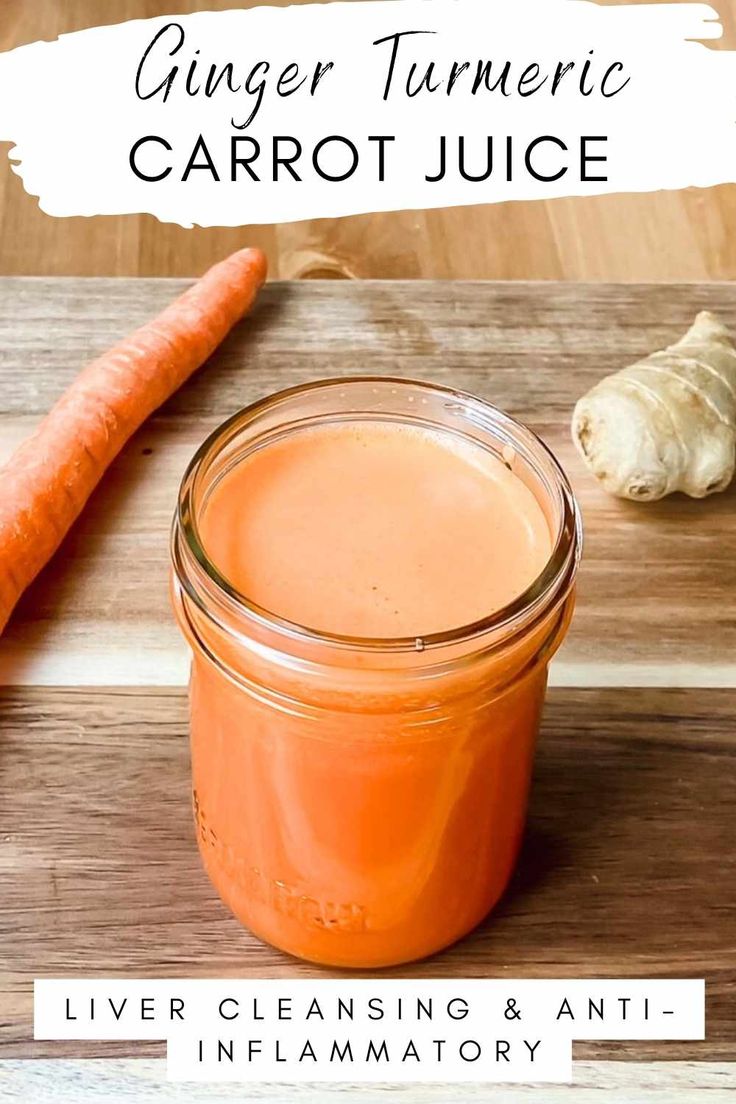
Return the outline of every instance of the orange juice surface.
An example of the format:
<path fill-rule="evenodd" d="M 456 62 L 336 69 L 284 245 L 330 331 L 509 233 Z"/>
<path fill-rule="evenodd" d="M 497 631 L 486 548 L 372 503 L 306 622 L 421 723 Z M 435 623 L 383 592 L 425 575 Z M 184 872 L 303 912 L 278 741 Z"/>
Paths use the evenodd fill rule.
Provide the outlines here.
<path fill-rule="evenodd" d="M 203 496 L 197 522 L 202 549 L 220 574 L 255 610 L 252 639 L 219 636 L 209 621 L 199 632 L 191 682 L 191 726 L 195 808 L 200 849 L 211 880 L 237 916 L 259 936 L 303 958 L 343 966 L 375 966 L 407 961 L 448 945 L 479 922 L 503 893 L 520 844 L 550 644 L 564 618 L 559 607 L 530 634 L 497 647 L 474 639 L 462 646 L 424 639 L 482 620 L 518 598 L 536 579 L 552 555 L 551 523 L 532 490 L 491 451 L 469 436 L 404 421 L 347 417 L 277 434 L 224 466 Z M 303 635 L 283 626 L 269 635 L 273 618 L 312 630 Z M 416 647 L 391 645 L 395 638 L 416 638 Z"/>
<path fill-rule="evenodd" d="M 540 573 L 551 553 L 547 520 L 531 491 L 486 448 L 454 435 L 400 423 L 367 421 L 328 425 L 297 432 L 251 454 L 220 480 L 209 498 L 199 527 L 205 549 L 219 570 L 244 596 L 272 613 L 303 626 L 333 634 L 380 638 L 424 635 L 454 629 L 486 617 L 520 595 Z"/>

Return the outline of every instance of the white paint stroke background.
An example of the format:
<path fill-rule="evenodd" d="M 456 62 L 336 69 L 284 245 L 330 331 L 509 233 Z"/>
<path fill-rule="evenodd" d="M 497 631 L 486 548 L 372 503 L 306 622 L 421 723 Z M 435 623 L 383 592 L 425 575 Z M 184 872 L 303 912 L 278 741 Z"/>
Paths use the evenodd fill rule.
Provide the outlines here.
<path fill-rule="evenodd" d="M 10 154 L 27 190 L 50 216 L 151 213 L 163 222 L 207 226 L 278 222 L 377 211 L 714 185 L 736 181 L 736 52 L 712 50 L 701 41 L 722 36 L 716 11 L 703 3 L 606 6 L 583 0 L 362 0 L 358 2 L 196 13 L 94 28 L 0 54 L 0 140 L 16 143 Z M 269 92 L 249 130 L 268 151 L 272 134 L 294 135 L 304 144 L 303 181 L 272 180 L 267 158 L 253 164 L 263 179 L 230 181 L 229 150 L 233 115 L 243 120 L 249 113 L 250 97 L 223 92 L 208 99 L 185 95 L 180 77 L 167 101 L 137 99 L 134 82 L 140 58 L 157 30 L 174 20 L 184 27 L 187 45 L 160 71 L 160 80 L 175 61 L 185 70 L 194 48 L 205 63 L 233 61 L 242 73 L 264 58 L 275 72 L 292 61 L 313 70 L 316 60 L 336 62 L 312 98 L 301 93 L 282 100 Z M 512 62 L 517 73 L 533 61 L 552 70 L 559 59 L 583 61 L 591 48 L 598 62 L 620 60 L 632 78 L 626 90 L 611 99 L 581 97 L 573 75 L 553 99 L 544 89 L 531 97 L 439 92 L 408 99 L 401 91 L 382 102 L 388 48 L 371 46 L 374 40 L 410 28 L 435 31 L 412 39 L 406 57 L 437 63 L 437 75 L 446 75 L 453 60 Z M 573 168 L 556 183 L 541 183 L 519 170 L 510 184 L 501 165 L 485 183 L 463 181 L 455 172 L 440 183 L 426 183 L 423 175 L 436 172 L 438 135 L 466 135 L 470 170 L 481 162 L 489 133 L 502 143 L 509 134 L 521 145 L 542 134 L 554 134 L 575 149 L 581 134 L 607 135 L 608 182 L 582 183 Z M 311 169 L 311 147 L 331 133 L 348 136 L 362 152 L 356 175 L 340 184 L 320 180 Z M 129 169 L 129 151 L 135 140 L 150 133 L 164 136 L 174 148 L 171 176 L 158 184 L 139 181 Z M 185 184 L 179 179 L 199 133 L 203 133 L 223 179 L 196 170 Z M 367 135 L 396 135 L 387 152 L 386 181 L 377 183 L 375 144 L 367 144 Z"/>

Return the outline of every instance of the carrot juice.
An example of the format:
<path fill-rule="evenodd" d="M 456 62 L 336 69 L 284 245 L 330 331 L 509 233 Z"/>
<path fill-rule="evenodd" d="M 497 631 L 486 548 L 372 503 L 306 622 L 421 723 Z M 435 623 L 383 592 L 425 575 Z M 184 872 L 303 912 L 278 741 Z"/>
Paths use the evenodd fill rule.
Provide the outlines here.
<path fill-rule="evenodd" d="M 530 432 L 473 396 L 410 381 L 362 378 L 328 381 L 283 393 L 243 411 L 214 434 L 195 457 L 183 481 L 173 540 L 175 606 L 193 650 L 190 696 L 194 806 L 199 846 L 209 877 L 233 912 L 260 937 L 296 955 L 325 964 L 361 967 L 403 962 L 429 954 L 460 938 L 487 914 L 507 886 L 522 836 L 534 748 L 549 659 L 568 627 L 579 548 L 579 519 L 567 481 L 552 456 Z"/>

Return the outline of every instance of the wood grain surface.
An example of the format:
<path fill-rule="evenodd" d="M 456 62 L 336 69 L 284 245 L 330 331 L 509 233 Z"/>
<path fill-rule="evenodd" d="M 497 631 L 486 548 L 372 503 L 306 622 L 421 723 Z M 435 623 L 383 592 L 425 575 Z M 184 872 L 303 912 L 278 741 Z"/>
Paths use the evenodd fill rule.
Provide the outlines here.
<path fill-rule="evenodd" d="M 193 276 L 229 251 L 243 244 L 261 245 L 269 255 L 272 277 L 486 278 L 505 279 L 656 280 L 730 279 L 736 276 L 736 186 L 688 190 L 494 205 L 424 212 L 402 212 L 239 229 L 187 229 L 159 224 L 152 216 L 52 219 L 39 210 L 36 199 L 27 195 L 0 148 L 0 274 Z M 1 0 L 0 50 L 92 26 L 168 14 L 248 6 L 256 0 L 105 0 Z M 736 0 L 710 0 L 723 22 L 726 34 L 720 45 L 733 48 L 736 41 Z"/>
<path fill-rule="evenodd" d="M 359 371 L 424 377 L 479 392 L 528 422 L 543 435 L 568 467 L 583 508 L 587 537 L 578 611 L 568 645 L 556 661 L 539 754 L 528 838 L 513 886 L 494 916 L 454 949 L 397 973 L 409 976 L 690 976 L 707 978 L 707 1040 L 702 1043 L 592 1043 L 576 1046 L 576 1095 L 581 1104 L 642 1088 L 637 1098 L 689 1102 L 696 1090 L 716 1100 L 736 1084 L 732 1062 L 736 1057 L 736 865 L 733 846 L 736 735 L 735 490 L 699 503 L 676 498 L 648 507 L 608 499 L 577 462 L 567 436 L 571 404 L 599 376 L 678 336 L 702 306 L 717 310 L 736 332 L 736 290 L 721 284 L 631 287 L 531 284 L 305 282 L 270 285 L 253 317 L 242 324 L 204 370 L 158 413 L 120 456 L 54 563 L 25 597 L 0 644 L 0 1052 L 0 1099 L 43 1100 L 44 1078 L 18 1058 L 159 1055 L 162 1048 L 143 1044 L 38 1044 L 31 1041 L 31 985 L 33 976 L 313 976 L 320 972 L 258 943 L 228 915 L 200 869 L 190 819 L 183 652 L 165 599 L 168 525 L 182 468 L 204 435 L 237 407 L 277 388 L 317 377 Z M 182 287 L 175 281 L 7 279 L 0 281 L 0 455 L 31 428 L 84 361 L 143 320 Z M 101 1079 L 118 1076 L 120 1099 L 180 1099 L 177 1087 L 154 1088 L 161 1066 L 87 1066 L 70 1060 L 53 1083 L 71 1101 L 105 1099 Z M 666 1063 L 639 1067 L 608 1076 L 611 1058 Z M 438 1100 L 431 1093 L 376 1091 L 375 1099 Z M 345 1091 L 341 1099 L 367 1104 L 366 1093 Z M 503 1090 L 503 1100 L 524 1100 L 523 1090 Z"/>
<path fill-rule="evenodd" d="M 677 338 L 703 306 L 717 311 L 736 333 L 736 290 L 729 285 L 623 287 L 545 283 L 311 282 L 269 285 L 254 315 L 237 329 L 209 365 L 150 420 L 109 473 L 59 557 L 21 603 L 19 614 L 0 641 L 0 682 L 78 683 L 81 670 L 101 684 L 185 683 L 186 651 L 169 613 L 167 592 L 168 530 L 183 469 L 205 435 L 238 408 L 274 390 L 323 376 L 368 373 L 421 377 L 476 392 L 520 418 L 543 436 L 568 469 L 584 513 L 586 544 L 576 619 L 552 673 L 557 684 L 736 686 L 736 566 L 732 535 L 736 529 L 736 487 L 701 502 L 677 497 L 650 506 L 611 499 L 585 471 L 570 442 L 569 423 L 574 401 L 601 376 Z M 88 357 L 118 339 L 182 289 L 182 283 L 154 281 L 0 280 L 0 455 L 25 435 Z"/>
<path fill-rule="evenodd" d="M 0 1102 L 17 1101 L 39 1104 L 106 1104 L 111 1098 L 120 1104 L 215 1104 L 221 1101 L 243 1104 L 292 1104 L 296 1098 L 302 1104 L 445 1104 L 452 1099 L 468 1104 L 567 1104 L 691 1104 L 695 1100 L 709 1104 L 733 1104 L 733 1069 L 723 1064 L 672 1062 L 664 1063 L 576 1062 L 573 1085 L 515 1086 L 463 1085 L 370 1085 L 340 1084 L 300 1085 L 296 1091 L 293 1085 L 193 1085 L 166 1083 L 164 1060 L 68 1060 L 0 1061 Z"/>

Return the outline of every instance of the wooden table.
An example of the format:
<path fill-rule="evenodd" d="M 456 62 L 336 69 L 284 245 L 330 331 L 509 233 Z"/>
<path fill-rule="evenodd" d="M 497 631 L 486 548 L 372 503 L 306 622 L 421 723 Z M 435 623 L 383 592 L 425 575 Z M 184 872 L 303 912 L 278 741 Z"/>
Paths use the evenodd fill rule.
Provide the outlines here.
<path fill-rule="evenodd" d="M 726 285 L 628 286 L 545 284 L 311 282 L 268 286 L 254 315 L 237 329 L 211 362 L 144 427 L 115 464 L 56 560 L 24 598 L 0 646 L 0 1057 L 160 1055 L 160 1046 L 32 1043 L 31 983 L 34 976 L 315 976 L 321 972 L 271 950 L 246 933 L 221 905 L 200 867 L 190 818 L 185 689 L 186 655 L 166 603 L 167 538 L 179 478 L 195 446 L 223 417 L 267 392 L 320 376 L 359 372 L 422 377 L 476 391 L 521 418 L 542 434 L 567 467 L 580 499 L 587 532 L 578 611 L 567 643 L 555 662 L 538 759 L 527 843 L 512 888 L 489 922 L 449 952 L 399 972 L 408 976 L 704 976 L 707 981 L 707 1040 L 703 1043 L 580 1044 L 579 1101 L 604 1085 L 672 1086 L 673 1099 L 691 1100 L 693 1087 L 710 1088 L 712 1101 L 736 1079 L 724 1063 L 736 1058 L 736 865 L 733 830 L 736 795 L 736 488 L 700 503 L 678 497 L 649 507 L 613 501 L 586 475 L 569 442 L 569 417 L 574 400 L 603 374 L 679 336 L 700 308 L 716 309 L 736 333 L 736 290 Z M 177 281 L 4 279 L 0 281 L 0 452 L 9 453 L 85 360 L 134 327 L 183 287 Z M 37 1086 L 27 1099 L 42 1099 L 46 1065 L 18 1066 L 0 1066 L 0 1100 L 9 1070 Z M 98 1080 L 106 1069 L 145 1080 L 145 1066 L 93 1066 Z M 52 1068 L 72 1080 L 80 1075 L 75 1062 Z M 611 1059 L 645 1062 L 625 1069 Z M 527 1099 L 521 1088 L 504 1099 Z"/>

